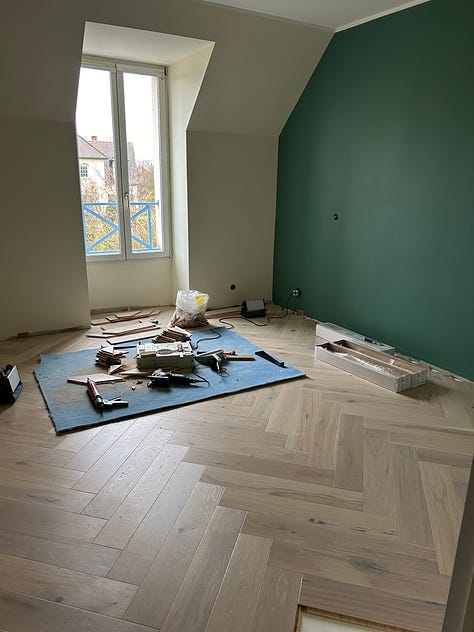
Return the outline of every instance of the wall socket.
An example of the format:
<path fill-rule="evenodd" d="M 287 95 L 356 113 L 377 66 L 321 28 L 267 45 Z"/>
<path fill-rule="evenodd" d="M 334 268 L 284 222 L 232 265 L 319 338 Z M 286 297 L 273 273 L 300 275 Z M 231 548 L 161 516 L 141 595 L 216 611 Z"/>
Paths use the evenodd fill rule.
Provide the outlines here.
<path fill-rule="evenodd" d="M 301 297 L 302 293 L 301 289 L 300 288 L 296 288 L 292 290 L 291 293 L 292 296 Z"/>

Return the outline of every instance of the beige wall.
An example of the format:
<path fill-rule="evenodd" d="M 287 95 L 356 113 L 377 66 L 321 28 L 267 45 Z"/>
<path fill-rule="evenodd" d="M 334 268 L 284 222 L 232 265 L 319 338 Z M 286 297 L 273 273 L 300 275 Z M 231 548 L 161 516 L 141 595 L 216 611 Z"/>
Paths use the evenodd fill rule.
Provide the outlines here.
<path fill-rule="evenodd" d="M 189 289 L 189 241 L 188 206 L 187 161 L 186 131 L 214 45 L 210 45 L 195 54 L 169 67 L 168 82 L 170 156 L 171 177 L 170 182 L 170 191 L 172 211 L 171 231 L 172 235 L 173 271 L 173 297 L 169 300 L 174 300 L 177 289 Z"/>
<path fill-rule="evenodd" d="M 0 125 L 8 131 L 1 150 L 15 156 L 8 171 L 0 170 L 2 191 L 9 190 L 9 207 L 22 210 L 22 224 L 35 229 L 32 248 L 13 248 L 10 241 L 14 228 L 6 205 L 2 205 L 1 262 L 21 271 L 24 285 L 12 283 L 8 314 L 0 323 L 0 336 L 14 335 L 20 330 L 35 331 L 87 324 L 88 298 L 85 260 L 80 217 L 80 197 L 73 123 L 84 26 L 86 21 L 164 32 L 216 42 L 188 129 L 203 135 L 189 138 L 194 148 L 186 160 L 194 178 L 187 202 L 190 214 L 189 235 L 179 229 L 186 221 L 185 188 L 182 175 L 174 185 L 173 196 L 176 207 L 173 268 L 157 261 L 155 268 L 145 261 L 139 271 L 136 264 L 89 268 L 90 291 L 93 308 L 111 301 L 121 304 L 164 302 L 175 293 L 167 275 L 172 274 L 177 286 L 188 282 L 207 285 L 214 304 L 235 298 L 225 294 L 228 281 L 236 282 L 243 295 L 268 295 L 271 281 L 271 249 L 268 238 L 263 240 L 261 261 L 268 256 L 263 272 L 255 277 L 241 251 L 227 249 L 224 267 L 208 247 L 212 243 L 225 243 L 238 218 L 239 242 L 246 236 L 252 239 L 255 225 L 260 236 L 273 234 L 274 178 L 269 176 L 276 162 L 276 138 L 332 35 L 309 27 L 182 0 L 83 0 L 79 2 L 19 0 L 2 8 L 0 43 L 3 63 L 0 118 L 16 119 L 15 124 L 4 120 Z M 60 180 L 56 172 L 52 188 L 43 185 L 49 179 L 38 175 L 38 165 L 46 151 L 61 163 Z M 250 159 L 254 176 L 255 201 L 242 213 L 247 164 Z M 267 157 L 269 163 L 259 163 L 247 154 L 245 147 Z M 174 168 L 183 170 L 183 144 L 174 157 Z M 212 161 L 214 174 L 208 169 L 204 174 L 205 158 Z M 50 199 L 59 189 L 62 197 L 60 205 Z M 186 241 L 188 241 L 190 271 L 186 271 Z M 8 134 L 9 128 L 18 130 L 20 141 Z M 219 176 L 226 182 L 230 192 L 226 197 Z M 116 288 L 110 294 L 105 301 L 103 288 Z M 137 291 L 144 280 L 149 293 Z M 45 216 L 51 219 L 50 225 L 42 225 Z M 204 178 L 201 183 L 195 179 L 200 172 Z M 22 184 L 11 188 L 12 179 Z M 34 196 L 34 204 L 25 202 Z M 262 227 L 268 220 L 267 232 Z"/>
<path fill-rule="evenodd" d="M 0 336 L 14 335 L 20 332 L 36 332 L 84 325 L 88 323 L 89 304 L 86 280 L 80 204 L 76 194 L 79 178 L 77 162 L 75 156 L 76 138 L 73 124 L 47 121 L 22 121 L 14 119 L 0 119 L 2 196 L 1 204 L 0 254 L 2 270 L 0 325 Z"/>
<path fill-rule="evenodd" d="M 192 287 L 208 292 L 210 296 L 210 307 L 238 304 L 245 298 L 261 298 L 270 299 L 272 294 L 272 278 L 277 162 L 277 139 L 272 136 L 193 132 L 188 132 L 189 237 L 190 245 L 190 283 Z M 236 284 L 236 290 L 230 290 L 230 284 Z"/>

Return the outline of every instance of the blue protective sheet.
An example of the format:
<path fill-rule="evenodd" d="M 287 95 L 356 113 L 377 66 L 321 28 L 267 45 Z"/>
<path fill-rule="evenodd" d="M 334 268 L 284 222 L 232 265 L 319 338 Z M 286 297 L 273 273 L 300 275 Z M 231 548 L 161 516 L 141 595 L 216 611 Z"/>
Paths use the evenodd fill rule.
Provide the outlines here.
<path fill-rule="evenodd" d="M 199 365 L 195 372 L 209 380 L 210 386 L 203 384 L 188 386 L 172 386 L 168 389 L 148 388 L 146 377 L 140 384 L 134 379 L 99 386 L 100 394 L 108 400 L 121 395 L 130 405 L 125 408 L 115 408 L 98 413 L 88 398 L 85 386 L 68 383 L 67 377 L 97 373 L 101 371 L 95 364 L 96 349 L 54 355 L 41 355 L 41 360 L 34 372 L 57 432 L 62 432 L 163 410 L 257 387 L 304 376 L 299 370 L 287 365 L 283 368 L 256 356 L 254 361 L 230 361 L 225 363 L 226 372 L 218 374 L 206 366 Z M 254 355 L 259 348 L 224 326 L 211 330 L 201 330 L 192 334 L 193 346 L 202 338 L 214 336 L 214 332 L 220 332 L 221 338 L 199 344 L 199 351 L 221 348 L 227 351 L 235 350 L 238 355 Z"/>

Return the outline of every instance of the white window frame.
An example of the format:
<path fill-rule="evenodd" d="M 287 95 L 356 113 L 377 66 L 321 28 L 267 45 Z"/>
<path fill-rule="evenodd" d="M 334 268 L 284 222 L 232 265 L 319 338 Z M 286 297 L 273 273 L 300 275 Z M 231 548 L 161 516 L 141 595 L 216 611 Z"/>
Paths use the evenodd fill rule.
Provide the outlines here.
<path fill-rule="evenodd" d="M 168 116 L 168 105 L 165 67 L 147 64 L 141 64 L 93 56 L 82 56 L 81 67 L 110 71 L 111 98 L 115 153 L 115 166 L 120 254 L 86 254 L 87 262 L 158 258 L 171 258 L 170 239 L 169 135 Z M 133 252 L 128 190 L 127 145 L 123 73 L 128 73 L 154 75 L 158 80 L 158 105 L 159 113 L 158 120 L 160 144 L 160 186 L 161 190 L 160 207 L 162 226 L 162 250 L 158 252 Z"/>
<path fill-rule="evenodd" d="M 88 171 L 89 169 L 89 165 L 86 163 L 80 163 L 80 174 L 81 178 L 84 177 L 88 177 L 89 175 Z"/>

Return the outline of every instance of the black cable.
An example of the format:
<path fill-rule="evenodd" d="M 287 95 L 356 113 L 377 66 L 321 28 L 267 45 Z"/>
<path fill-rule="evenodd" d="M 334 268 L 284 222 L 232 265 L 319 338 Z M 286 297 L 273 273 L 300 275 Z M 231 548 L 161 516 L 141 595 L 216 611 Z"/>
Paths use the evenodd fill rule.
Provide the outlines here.
<path fill-rule="evenodd" d="M 276 316 L 270 316 L 269 318 L 270 320 L 275 319 L 283 318 L 288 316 L 289 309 L 288 307 L 290 298 L 294 295 L 291 292 L 286 301 L 285 308 L 284 307 L 285 312 L 284 314 Z"/>
<path fill-rule="evenodd" d="M 208 331 L 211 331 L 216 334 L 215 336 L 202 338 L 197 341 L 195 347 L 191 342 L 191 346 L 193 350 L 199 349 L 198 348 L 200 343 L 206 341 L 214 340 L 218 339 L 222 337 L 221 333 L 214 330 L 215 329 L 211 329 Z"/>
<path fill-rule="evenodd" d="M 205 377 L 200 375 L 194 370 L 192 370 L 191 373 L 196 376 L 199 380 L 199 381 L 207 383 L 208 387 L 212 386 L 211 385 L 210 381 L 205 378 Z"/>

